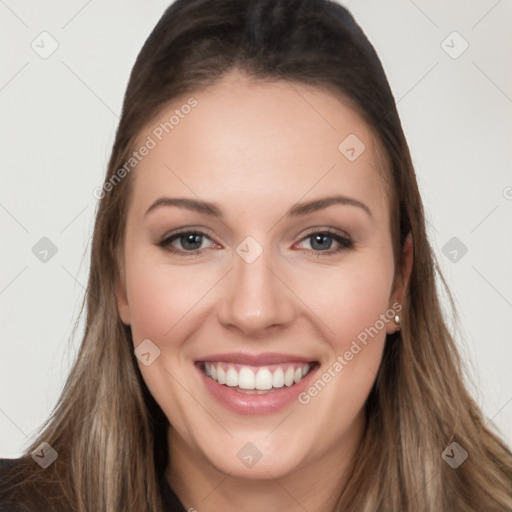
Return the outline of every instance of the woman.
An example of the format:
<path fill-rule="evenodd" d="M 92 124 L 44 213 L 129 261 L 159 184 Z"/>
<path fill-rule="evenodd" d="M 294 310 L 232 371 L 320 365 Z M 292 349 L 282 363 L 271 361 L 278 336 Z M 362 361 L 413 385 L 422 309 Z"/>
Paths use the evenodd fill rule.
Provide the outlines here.
<path fill-rule="evenodd" d="M 100 200 L 95 226 L 87 296 L 87 320 L 83 343 L 56 410 L 23 458 L 3 462 L 0 510 L 153 511 L 168 510 L 413 511 L 503 511 L 512 509 L 512 452 L 492 429 L 463 385 L 461 363 L 442 314 L 435 283 L 435 261 L 425 233 L 425 220 L 412 162 L 389 85 L 376 53 L 350 14 L 341 6 L 325 0 L 179 0 L 168 8 L 144 45 L 133 68 L 104 185 L 94 193 Z"/>

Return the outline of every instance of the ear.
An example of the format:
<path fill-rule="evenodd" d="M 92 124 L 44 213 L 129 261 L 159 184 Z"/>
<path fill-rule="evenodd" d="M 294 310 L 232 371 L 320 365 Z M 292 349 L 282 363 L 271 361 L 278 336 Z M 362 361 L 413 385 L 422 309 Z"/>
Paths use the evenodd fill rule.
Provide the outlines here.
<path fill-rule="evenodd" d="M 126 325 L 130 325 L 130 311 L 127 297 L 126 288 L 126 284 L 124 266 L 121 261 L 119 262 L 117 276 L 116 274 L 115 285 L 117 305 L 118 312 L 122 322 Z"/>
<path fill-rule="evenodd" d="M 409 233 L 404 243 L 402 251 L 402 266 L 396 277 L 395 284 L 390 299 L 389 309 L 392 309 L 393 305 L 397 303 L 401 305 L 403 304 L 404 299 L 410 280 L 414 257 L 414 249 L 412 235 L 413 234 Z M 389 335 L 397 330 L 397 326 L 393 320 L 387 324 L 388 326 L 387 330 Z"/>

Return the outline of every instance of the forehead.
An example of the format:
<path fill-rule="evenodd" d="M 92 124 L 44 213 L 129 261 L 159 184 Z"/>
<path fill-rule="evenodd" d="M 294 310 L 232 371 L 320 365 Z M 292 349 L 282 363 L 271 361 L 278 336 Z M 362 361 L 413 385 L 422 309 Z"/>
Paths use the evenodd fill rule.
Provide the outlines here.
<path fill-rule="evenodd" d="M 284 210 L 302 198 L 307 199 L 340 193 L 371 204 L 378 214 L 388 214 L 381 165 L 382 159 L 373 133 L 360 116 L 341 99 L 320 89 L 286 81 L 262 82 L 237 73 L 231 73 L 207 89 L 174 99 L 140 134 L 136 148 L 150 141 L 151 149 L 138 165 L 132 177 L 135 181 L 133 192 L 134 207 L 145 207 L 159 195 L 178 194 L 226 204 L 242 204 L 254 211 L 268 212 L 281 204 Z M 185 107 L 192 96 L 196 102 L 192 108 Z"/>

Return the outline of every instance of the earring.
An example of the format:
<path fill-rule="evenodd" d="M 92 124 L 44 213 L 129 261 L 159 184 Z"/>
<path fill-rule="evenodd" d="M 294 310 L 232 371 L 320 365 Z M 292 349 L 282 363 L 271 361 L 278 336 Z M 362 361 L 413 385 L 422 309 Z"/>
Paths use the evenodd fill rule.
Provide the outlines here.
<path fill-rule="evenodd" d="M 395 323 L 398 327 L 397 331 L 398 330 L 400 330 L 400 317 L 397 313 L 394 318 Z"/>

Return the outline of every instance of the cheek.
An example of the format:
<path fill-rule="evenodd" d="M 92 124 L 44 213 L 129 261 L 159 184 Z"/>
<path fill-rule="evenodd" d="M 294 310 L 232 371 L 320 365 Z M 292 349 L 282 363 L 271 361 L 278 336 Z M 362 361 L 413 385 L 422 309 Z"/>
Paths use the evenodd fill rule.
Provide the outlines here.
<path fill-rule="evenodd" d="M 361 339 L 361 334 L 376 324 L 381 314 L 385 313 L 388 305 L 390 290 L 390 281 L 385 271 L 378 272 L 378 266 L 359 275 L 353 276 L 352 280 L 346 284 L 344 291 L 340 293 L 339 307 L 336 319 L 335 329 L 342 335 L 342 344 L 340 348 L 345 348 L 349 340 Z M 385 329 L 379 322 L 379 339 L 385 337 Z"/>
<path fill-rule="evenodd" d="M 208 278 L 200 279 L 197 271 L 193 272 L 188 268 L 178 266 L 172 267 L 160 261 L 156 261 L 153 254 L 135 250 L 127 260 L 126 269 L 126 283 L 132 331 L 135 345 L 145 338 L 153 339 L 158 345 L 173 335 L 173 330 L 181 328 L 181 322 L 188 323 L 194 316 L 194 308 L 208 290 Z"/>
<path fill-rule="evenodd" d="M 386 332 L 386 323 L 379 321 L 380 315 L 385 314 L 388 309 L 393 277 L 393 265 L 392 258 L 383 258 L 381 253 L 371 257 L 354 259 L 354 261 L 322 272 L 317 271 L 309 276 L 303 272 L 296 282 L 297 293 L 311 309 L 325 327 L 326 339 L 330 340 L 331 348 L 337 353 L 343 353 L 359 335 L 377 324 L 378 335 L 374 336 L 375 339 L 384 339 Z"/>
<path fill-rule="evenodd" d="M 138 362 L 143 378 L 151 393 L 175 426 L 181 426 L 181 432 L 186 431 L 183 419 L 187 417 L 187 411 L 190 407 L 188 394 L 183 395 L 183 387 L 176 384 L 176 378 L 184 384 L 183 371 L 187 371 L 184 361 L 185 357 L 182 341 L 195 324 L 194 317 L 196 310 L 194 306 L 207 290 L 207 286 L 196 284 L 205 282 L 204 279 L 197 281 L 197 274 L 178 266 L 174 268 L 167 264 L 155 260 L 154 255 L 141 249 L 134 249 L 126 259 L 126 282 L 131 328 L 134 346 L 139 345 L 145 338 L 150 340 L 160 349 L 160 356 L 148 366 Z"/>
<path fill-rule="evenodd" d="M 299 402 L 316 417 L 329 417 L 329 423 L 325 426 L 323 434 L 327 438 L 336 439 L 341 430 L 348 432 L 352 425 L 360 416 L 362 408 L 373 385 L 381 360 L 386 338 L 386 327 L 393 317 L 390 312 L 389 303 L 393 277 L 393 265 L 392 258 L 386 259 L 379 255 L 364 261 L 360 259 L 356 264 L 336 269 L 330 276 L 317 280 L 315 289 L 324 288 L 325 294 L 317 293 L 309 296 L 315 301 L 312 308 L 329 328 L 330 334 L 324 338 L 329 341 L 328 350 L 324 351 L 324 356 L 318 377 L 301 396 Z"/>

